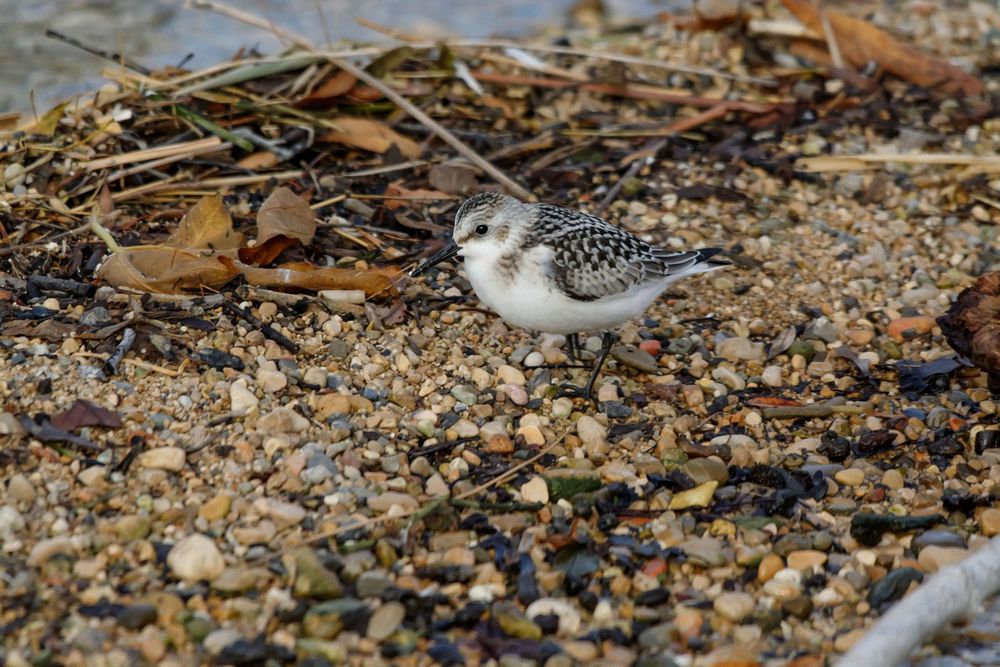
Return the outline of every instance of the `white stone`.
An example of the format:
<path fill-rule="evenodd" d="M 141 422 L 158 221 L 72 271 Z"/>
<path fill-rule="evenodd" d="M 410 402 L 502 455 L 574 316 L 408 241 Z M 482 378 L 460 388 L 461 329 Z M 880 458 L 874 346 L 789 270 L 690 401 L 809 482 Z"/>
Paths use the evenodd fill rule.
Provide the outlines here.
<path fill-rule="evenodd" d="M 167 556 L 166 562 L 171 571 L 179 578 L 188 581 L 212 580 L 219 576 L 225 568 L 225 562 L 221 553 L 213 540 L 203 535 L 195 533 L 184 538 L 173 546 Z"/>

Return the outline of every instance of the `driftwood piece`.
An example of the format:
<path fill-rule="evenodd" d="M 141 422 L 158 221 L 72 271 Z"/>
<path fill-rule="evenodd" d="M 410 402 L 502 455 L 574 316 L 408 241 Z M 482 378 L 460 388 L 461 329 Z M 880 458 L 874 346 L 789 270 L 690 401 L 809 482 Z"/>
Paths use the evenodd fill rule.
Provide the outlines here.
<path fill-rule="evenodd" d="M 975 612 L 986 598 L 1000 591 L 1000 537 L 996 537 L 987 545 L 961 561 L 940 570 L 889 610 L 837 663 L 838 667 L 894 667 L 900 664 L 918 647 L 929 640 L 937 630 L 947 623 Z"/>

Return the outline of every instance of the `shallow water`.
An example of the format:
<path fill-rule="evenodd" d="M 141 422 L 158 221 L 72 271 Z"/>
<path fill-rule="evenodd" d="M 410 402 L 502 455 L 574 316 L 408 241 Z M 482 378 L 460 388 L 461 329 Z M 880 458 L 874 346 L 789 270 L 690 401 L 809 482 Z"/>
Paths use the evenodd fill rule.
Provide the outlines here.
<path fill-rule="evenodd" d="M 110 63 L 43 35 L 49 27 L 95 47 L 121 52 L 134 61 L 151 68 L 182 63 L 189 54 L 188 67 L 198 68 L 224 60 L 243 48 L 256 48 L 265 53 L 275 53 L 282 45 L 269 33 L 242 25 L 214 13 L 184 8 L 184 0 L 0 0 L 0 42 L 3 46 L 0 70 L 0 110 L 30 110 L 32 92 L 39 111 L 67 95 L 93 89 L 101 83 L 100 71 Z M 232 4 L 320 42 L 341 40 L 383 42 L 385 38 L 355 23 L 361 17 L 403 30 L 470 37 L 525 36 L 548 26 L 562 26 L 573 0 L 503 0 L 499 2 L 430 0 L 230 0 Z M 663 0 L 605 0 L 612 17 L 640 18 L 652 15 L 667 6 Z"/>

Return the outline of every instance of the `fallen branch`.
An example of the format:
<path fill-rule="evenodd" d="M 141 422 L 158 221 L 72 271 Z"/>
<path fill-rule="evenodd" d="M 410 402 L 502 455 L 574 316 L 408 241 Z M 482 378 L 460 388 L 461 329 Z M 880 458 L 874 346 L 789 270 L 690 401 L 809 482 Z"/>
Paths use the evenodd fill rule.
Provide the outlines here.
<path fill-rule="evenodd" d="M 836 664 L 843 667 L 884 667 L 901 664 L 913 650 L 929 640 L 937 630 L 947 623 L 969 614 L 982 604 L 984 599 L 1000 591 L 1000 536 L 982 548 L 959 562 L 941 569 L 918 588 L 890 609 Z"/>

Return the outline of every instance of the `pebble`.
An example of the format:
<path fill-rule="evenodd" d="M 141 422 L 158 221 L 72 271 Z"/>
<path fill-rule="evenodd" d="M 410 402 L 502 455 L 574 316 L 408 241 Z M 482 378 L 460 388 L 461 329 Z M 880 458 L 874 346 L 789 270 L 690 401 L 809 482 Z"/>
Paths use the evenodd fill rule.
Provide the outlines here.
<path fill-rule="evenodd" d="M 882 483 L 891 490 L 896 491 L 904 487 L 904 479 L 902 474 L 896 469 L 891 469 L 884 472 L 882 479 Z"/>
<path fill-rule="evenodd" d="M 221 553 L 213 540 L 203 535 L 197 533 L 188 536 L 176 543 L 170 550 L 167 556 L 167 565 L 178 578 L 188 581 L 212 580 L 219 576 L 225 568 L 225 562 Z"/>
<path fill-rule="evenodd" d="M 116 622 L 121 626 L 130 630 L 139 630 L 150 624 L 154 623 L 157 619 L 158 613 L 157 607 L 151 604 L 143 603 L 130 605 L 119 611 L 116 617 Z"/>
<path fill-rule="evenodd" d="M 970 553 L 964 548 L 930 545 L 923 548 L 920 552 L 917 559 L 921 569 L 927 573 L 932 573 L 946 566 L 959 561 L 965 558 Z"/>
<path fill-rule="evenodd" d="M 34 502 L 37 496 L 34 485 L 30 482 L 26 476 L 20 473 L 17 473 L 11 476 L 7 484 L 7 493 L 9 498 L 16 502 L 21 502 L 30 504 Z"/>
<path fill-rule="evenodd" d="M 556 635 L 563 637 L 572 637 L 578 633 L 582 624 L 582 619 L 578 610 L 566 600 L 554 598 L 539 598 L 528 606 L 525 613 L 528 618 L 547 615 L 556 615 L 559 620 Z"/>
<path fill-rule="evenodd" d="M 294 572 L 294 577 L 292 589 L 295 596 L 301 598 L 332 599 L 341 597 L 343 593 L 343 586 L 337 574 L 327 568 L 322 564 L 314 551 L 306 545 L 298 548 L 291 554 L 283 558 L 283 562 Z"/>
<path fill-rule="evenodd" d="M 864 472 L 862 470 L 855 468 L 848 468 L 835 473 L 834 478 L 837 482 L 846 486 L 854 487 L 860 485 L 864 482 L 865 476 Z"/>
<path fill-rule="evenodd" d="M 381 641 L 386 639 L 400 627 L 406 615 L 406 608 L 401 602 L 386 602 L 373 612 L 369 620 L 367 631 L 367 636 L 376 641 Z"/>
<path fill-rule="evenodd" d="M 257 409 L 259 404 L 259 399 L 249 390 L 245 379 L 241 379 L 232 383 L 230 387 L 230 405 L 232 412 L 238 415 L 243 415 Z"/>
<path fill-rule="evenodd" d="M 762 381 L 767 385 L 771 387 L 779 387 L 783 386 L 783 372 L 781 367 L 772 365 L 765 367 L 761 374 Z"/>
<path fill-rule="evenodd" d="M 786 558 L 787 567 L 808 573 L 821 568 L 827 562 L 827 554 L 821 551 L 813 550 L 797 550 L 789 553 Z"/>
<path fill-rule="evenodd" d="M 508 384 L 514 384 L 524 386 L 527 382 L 523 373 L 515 367 L 506 364 L 500 366 L 497 370 L 497 375 L 502 382 Z"/>
<path fill-rule="evenodd" d="M 186 452 L 179 447 L 169 446 L 164 447 L 158 447 L 142 452 L 138 458 L 138 462 L 142 467 L 166 470 L 173 472 L 178 472 L 184 469 L 186 458 Z"/>
<path fill-rule="evenodd" d="M 589 446 L 604 445 L 605 441 L 607 430 L 602 424 L 592 417 L 585 415 L 580 417 L 576 424 L 577 433 L 584 445 Z"/>
<path fill-rule="evenodd" d="M 244 638 L 235 630 L 227 628 L 223 628 L 211 632 L 202 640 L 202 645 L 209 654 L 214 656 L 221 654 L 225 648 Z"/>
<path fill-rule="evenodd" d="M 306 510 L 300 506 L 295 504 L 280 501 L 270 498 L 264 498 L 255 502 L 254 507 L 264 516 L 271 518 L 275 523 L 279 529 L 294 525 L 302 522 L 306 515 Z"/>
<path fill-rule="evenodd" d="M 419 501 L 411 495 L 403 493 L 389 491 L 369 498 L 367 503 L 370 508 L 378 512 L 387 512 L 394 511 L 403 512 L 416 511 L 420 506 Z"/>
<path fill-rule="evenodd" d="M 721 485 L 725 484 L 728 480 L 729 476 L 727 465 L 719 459 L 714 457 L 691 459 L 682 468 L 683 472 L 689 476 L 698 486 L 710 481 L 714 481 Z"/>
<path fill-rule="evenodd" d="M 913 336 L 925 334 L 930 332 L 936 324 L 934 318 L 927 316 L 916 316 L 893 319 L 888 325 L 887 333 L 891 338 L 897 342 L 902 342 Z"/>
<path fill-rule="evenodd" d="M 266 414 L 262 415 L 256 424 L 259 431 L 270 433 L 298 433 L 306 430 L 309 426 L 309 421 L 297 413 L 293 409 L 286 407 L 279 407 Z"/>
<path fill-rule="evenodd" d="M 801 594 L 802 586 L 802 574 L 797 570 L 787 567 L 776 572 L 772 578 L 763 584 L 763 589 L 764 593 L 780 599 L 793 597 Z"/>
<path fill-rule="evenodd" d="M 742 391 L 746 386 L 746 382 L 740 374 L 724 366 L 720 366 L 712 371 L 712 378 L 719 381 L 728 388 L 734 391 Z"/>
<path fill-rule="evenodd" d="M 754 598 L 750 595 L 746 593 L 736 592 L 726 592 L 719 595 L 713 602 L 713 606 L 714 610 L 729 620 L 737 623 L 741 622 L 751 614 L 755 608 L 756 604 Z"/>
<path fill-rule="evenodd" d="M 549 503 L 549 492 L 547 483 L 542 477 L 536 476 L 521 486 L 520 491 L 522 499 L 526 502 L 533 503 Z"/>
<path fill-rule="evenodd" d="M 256 382 L 266 393 L 276 393 L 286 388 L 288 384 L 288 377 L 282 372 L 273 367 L 269 368 L 262 367 L 257 371 L 256 378 Z"/>
<path fill-rule="evenodd" d="M 776 573 L 784 568 L 785 564 L 781 556 L 774 553 L 769 553 L 762 558 L 758 566 L 757 575 L 757 580 L 762 583 L 768 581 L 773 578 Z"/>
<path fill-rule="evenodd" d="M 710 505 L 713 496 L 720 483 L 716 481 L 712 480 L 699 485 L 691 489 L 674 494 L 669 503 L 668 509 L 673 510 L 685 509 L 691 507 L 706 507 Z"/>
<path fill-rule="evenodd" d="M 723 340 L 717 343 L 715 352 L 719 356 L 731 362 L 746 361 L 758 361 L 764 359 L 764 350 L 763 343 L 752 342 L 748 338 L 742 337 L 732 337 Z"/>
<path fill-rule="evenodd" d="M 978 520 L 982 534 L 988 537 L 992 537 L 1000 533 L 1000 509 L 994 508 L 988 508 L 981 513 Z"/>
<path fill-rule="evenodd" d="M 514 604 L 505 602 L 495 602 L 491 609 L 491 616 L 504 633 L 511 637 L 519 639 L 536 640 L 542 639 L 542 631 L 540 627 L 521 612 Z"/>
<path fill-rule="evenodd" d="M 718 539 L 701 537 L 689 539 L 677 545 L 687 556 L 691 561 L 699 565 L 707 567 L 717 567 L 721 566 L 726 562 L 726 558 L 722 550 L 722 544 Z"/>

